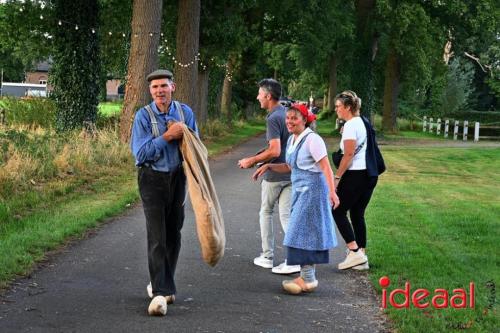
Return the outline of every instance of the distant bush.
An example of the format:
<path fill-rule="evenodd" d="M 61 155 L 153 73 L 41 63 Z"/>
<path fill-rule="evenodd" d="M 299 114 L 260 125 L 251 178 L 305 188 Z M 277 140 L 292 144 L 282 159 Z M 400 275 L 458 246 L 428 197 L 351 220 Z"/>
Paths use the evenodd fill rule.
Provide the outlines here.
<path fill-rule="evenodd" d="M 83 178 L 89 175 L 94 175 L 98 177 L 109 172 L 113 172 L 114 168 L 121 168 L 133 165 L 129 146 L 121 144 L 118 136 L 118 132 L 111 129 L 97 131 L 94 135 L 90 135 L 84 131 L 75 131 L 57 135 L 51 130 L 18 127 L 16 128 L 10 127 L 0 131 L 0 199 L 19 192 L 23 192 L 35 185 L 55 179 L 61 179 L 76 176 Z"/>
<path fill-rule="evenodd" d="M 119 128 L 120 120 L 120 115 L 119 113 L 108 115 L 110 114 L 104 114 L 98 113 L 96 121 L 96 127 L 100 129 L 107 129 L 112 128 L 117 129 Z"/>
<path fill-rule="evenodd" d="M 466 111 L 453 113 L 448 114 L 445 118 L 449 119 L 464 120 L 473 121 L 477 121 L 481 123 L 500 123 L 500 112 L 490 111 Z"/>
<path fill-rule="evenodd" d="M 473 101 L 470 100 L 473 92 L 472 83 L 474 76 L 474 68 L 472 64 L 459 58 L 456 58 L 450 63 L 447 78 L 447 84 L 443 92 L 441 99 L 441 107 L 444 115 L 465 111 L 466 111 L 468 105 L 473 104 Z"/>
<path fill-rule="evenodd" d="M 56 108 L 54 103 L 52 100 L 45 98 L 30 98 L 22 99 L 10 97 L 3 97 L 0 101 L 0 108 L 5 109 L 5 120 L 8 125 L 24 125 L 36 127 L 38 126 L 46 128 L 50 128 L 54 126 L 55 120 Z"/>
<path fill-rule="evenodd" d="M 204 125 L 200 125 L 199 131 L 200 131 L 201 136 L 205 138 L 216 137 L 221 136 L 227 133 L 228 128 L 228 124 L 225 122 L 221 120 L 217 119 L 209 119 Z"/>

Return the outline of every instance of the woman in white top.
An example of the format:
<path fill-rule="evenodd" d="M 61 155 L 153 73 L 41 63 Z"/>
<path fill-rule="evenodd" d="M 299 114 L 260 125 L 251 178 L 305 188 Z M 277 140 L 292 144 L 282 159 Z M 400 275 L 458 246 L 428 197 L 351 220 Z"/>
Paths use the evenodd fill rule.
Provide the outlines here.
<path fill-rule="evenodd" d="M 343 126 L 340 147 L 344 153 L 334 178 L 340 202 L 339 207 L 332 212 L 339 231 L 344 239 L 349 250 L 346 259 L 338 265 L 339 270 L 351 268 L 359 270 L 369 269 L 368 260 L 365 252 L 366 244 L 366 226 L 364 216 L 365 210 L 370 200 L 378 178 L 370 176 L 367 171 L 366 159 L 367 143 L 367 131 L 364 123 L 360 116 L 361 99 L 352 91 L 345 91 L 335 97 L 335 108 L 338 118 L 346 121 Z M 351 221 L 346 217 L 349 210 Z"/>
<path fill-rule="evenodd" d="M 284 244 L 287 249 L 287 265 L 300 265 L 301 269 L 299 277 L 293 280 L 285 280 L 282 284 L 284 290 L 292 294 L 297 294 L 314 291 L 318 284 L 315 274 L 315 264 L 329 263 L 329 250 L 337 245 L 334 229 L 334 224 L 330 210 L 340 204 L 336 193 L 333 177 L 333 172 L 330 166 L 324 141 L 307 126 L 317 117 L 308 112 L 306 105 L 295 103 L 288 109 L 286 116 L 286 123 L 288 131 L 292 134 L 289 138 L 286 151 L 286 163 L 276 164 L 266 164 L 262 166 L 254 173 L 253 178 L 256 180 L 268 170 L 272 170 L 276 172 L 291 172 L 292 192 L 290 219 L 285 235 Z"/>

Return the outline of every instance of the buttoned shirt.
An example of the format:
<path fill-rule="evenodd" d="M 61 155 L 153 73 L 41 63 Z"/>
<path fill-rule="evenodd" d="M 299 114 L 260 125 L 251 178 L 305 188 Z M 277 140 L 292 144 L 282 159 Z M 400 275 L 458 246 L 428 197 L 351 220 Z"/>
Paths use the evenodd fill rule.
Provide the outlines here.
<path fill-rule="evenodd" d="M 155 138 L 152 132 L 152 127 L 150 117 L 147 111 L 144 107 L 138 110 L 135 116 L 132 130 L 131 145 L 131 149 L 136 161 L 135 162 L 136 166 L 150 165 L 155 171 L 168 172 L 177 169 L 182 164 L 182 157 L 179 150 L 179 140 L 166 141 L 162 135 L 167 129 L 167 123 L 172 120 L 175 121 L 181 121 L 181 116 L 174 103 L 170 103 L 167 113 L 161 113 L 153 101 L 150 105 L 157 120 L 160 136 Z M 194 114 L 190 107 L 184 104 L 180 103 L 184 116 L 184 123 L 198 135 L 198 130 Z"/>

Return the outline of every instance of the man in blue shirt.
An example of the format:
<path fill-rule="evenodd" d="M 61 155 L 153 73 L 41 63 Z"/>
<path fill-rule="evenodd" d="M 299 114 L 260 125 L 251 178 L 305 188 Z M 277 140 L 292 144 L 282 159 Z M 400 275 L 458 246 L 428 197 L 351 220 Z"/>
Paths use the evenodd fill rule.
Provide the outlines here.
<path fill-rule="evenodd" d="M 153 99 L 152 103 L 143 107 L 137 111 L 132 128 L 131 147 L 138 169 L 138 185 L 146 220 L 147 234 L 148 263 L 151 282 L 148 286 L 148 293 L 152 299 L 148 309 L 149 315 L 165 315 L 167 311 L 167 303 L 174 303 L 176 290 L 174 276 L 181 244 L 181 231 L 184 219 L 184 204 L 186 196 L 186 180 L 182 166 L 182 159 L 179 149 L 179 143 L 182 138 L 182 128 L 179 122 L 183 122 L 198 135 L 198 131 L 193 111 L 186 105 L 172 100 L 172 94 L 175 90 L 172 73 L 167 70 L 156 70 L 147 76 L 150 92 Z"/>

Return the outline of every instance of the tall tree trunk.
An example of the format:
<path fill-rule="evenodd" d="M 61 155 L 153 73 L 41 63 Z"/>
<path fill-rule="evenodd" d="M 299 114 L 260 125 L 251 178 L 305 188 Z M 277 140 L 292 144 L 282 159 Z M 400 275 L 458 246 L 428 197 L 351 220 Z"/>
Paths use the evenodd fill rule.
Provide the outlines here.
<path fill-rule="evenodd" d="M 329 66 L 329 78 L 328 101 L 328 109 L 327 109 L 329 113 L 333 113 L 334 112 L 335 104 L 334 100 L 336 95 L 337 95 L 337 59 L 336 54 L 332 54 L 330 55 Z"/>
<path fill-rule="evenodd" d="M 258 92 L 258 87 L 255 83 L 262 79 L 256 76 L 257 70 L 256 72 L 258 57 L 258 52 L 255 48 L 249 47 L 242 52 L 241 64 L 246 64 L 238 67 L 238 77 L 241 78 L 240 81 L 242 87 L 246 87 L 246 89 L 242 89 L 241 96 L 243 100 L 243 104 L 244 114 L 245 119 L 250 119 L 254 113 L 256 97 Z"/>
<path fill-rule="evenodd" d="M 198 92 L 198 96 L 197 100 L 198 102 L 196 112 L 196 117 L 198 124 L 203 125 L 207 122 L 208 118 L 208 95 L 209 73 L 209 69 L 198 71 L 198 86 L 197 88 Z"/>
<path fill-rule="evenodd" d="M 329 108 L 328 98 L 330 94 L 330 88 L 328 87 L 327 91 L 324 93 L 323 98 L 323 111 L 327 111 Z"/>
<path fill-rule="evenodd" d="M 398 98 L 400 86 L 400 61 L 395 49 L 391 46 L 387 59 L 385 71 L 385 81 L 383 103 L 383 116 L 382 125 L 384 132 L 391 132 L 393 133 L 397 131 Z"/>
<path fill-rule="evenodd" d="M 257 109 L 256 104 L 248 103 L 244 108 L 244 114 L 245 120 L 252 119 L 256 113 Z"/>
<path fill-rule="evenodd" d="M 85 127 L 92 130 L 96 121 L 99 92 L 100 69 L 99 44 L 97 33 L 93 33 L 88 29 L 75 30 L 68 28 L 58 28 L 55 34 L 54 63 L 50 76 L 50 80 L 54 87 L 53 95 L 57 109 L 56 116 L 56 130 L 65 131 Z M 54 4 L 55 16 L 63 20 L 70 21 L 81 26 L 91 26 L 98 30 L 99 4 L 97 0 L 80 0 L 70 1 L 56 0 Z"/>
<path fill-rule="evenodd" d="M 232 121 L 231 103 L 232 99 L 232 83 L 230 79 L 226 76 L 224 80 L 222 88 L 221 103 L 221 112 L 228 122 Z"/>
<path fill-rule="evenodd" d="M 215 97 L 215 105 L 213 109 L 211 110 L 213 111 L 212 116 L 217 119 L 221 117 L 221 104 L 222 88 L 223 82 L 217 81 L 216 86 L 217 84 L 217 88 L 215 88 L 217 93 Z"/>
<path fill-rule="evenodd" d="M 376 49 L 377 38 L 376 38 L 373 27 L 373 21 L 375 5 L 375 0 L 355 0 L 356 16 L 356 36 L 359 43 L 354 52 L 354 57 L 356 65 L 353 69 L 351 86 L 362 100 L 362 114 L 366 116 L 370 119 L 373 108 L 374 95 L 373 72 L 373 62 Z"/>
<path fill-rule="evenodd" d="M 161 26 L 162 0 L 151 0 L 147 1 L 135 0 L 133 3 L 131 41 L 126 82 L 124 102 L 120 122 L 120 135 L 122 143 L 130 140 L 131 129 L 136 110 L 150 101 L 151 97 L 149 93 L 148 84 L 146 80 L 146 76 L 158 67 L 158 50 Z"/>
<path fill-rule="evenodd" d="M 258 38 L 251 39 L 242 53 L 240 63 L 241 61 L 242 66 L 238 66 L 238 86 L 246 88 L 240 90 L 239 95 L 243 100 L 244 106 L 243 104 L 244 115 L 246 119 L 253 117 L 256 106 L 256 98 L 258 91 L 258 86 L 255 84 L 263 78 L 257 76 L 259 72 L 258 68 L 262 65 L 262 59 L 263 45 L 260 41 L 264 40 L 264 17 L 265 11 L 263 6 L 253 6 L 244 13 L 243 16 L 248 28 L 248 33 L 252 36 L 258 36 Z"/>
<path fill-rule="evenodd" d="M 175 99 L 187 104 L 193 108 L 197 105 L 197 94 L 196 90 L 198 85 L 197 80 L 198 70 L 196 66 L 181 67 L 181 64 L 187 64 L 194 60 L 198 52 L 199 47 L 200 4 L 200 0 L 183 0 L 178 2 L 178 15 L 176 45 L 176 57 L 177 61 L 174 74 L 176 85 Z M 198 110 L 193 110 L 197 114 Z"/>
<path fill-rule="evenodd" d="M 229 56 L 229 60 L 227 64 L 227 69 L 223 84 L 221 100 L 221 112 L 226 118 L 230 123 L 232 120 L 232 112 L 231 108 L 232 98 L 232 78 L 230 75 L 234 70 L 236 57 L 233 53 Z"/>

